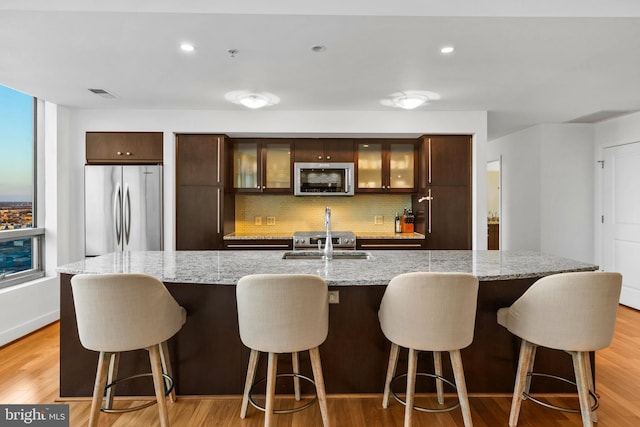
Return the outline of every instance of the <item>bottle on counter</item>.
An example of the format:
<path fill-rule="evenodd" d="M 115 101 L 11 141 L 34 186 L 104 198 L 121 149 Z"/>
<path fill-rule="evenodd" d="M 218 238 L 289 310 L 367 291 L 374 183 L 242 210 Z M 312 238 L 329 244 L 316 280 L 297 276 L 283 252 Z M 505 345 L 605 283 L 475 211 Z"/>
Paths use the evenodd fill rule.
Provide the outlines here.
<path fill-rule="evenodd" d="M 405 210 L 405 214 L 403 215 L 402 228 L 402 232 L 405 233 L 414 233 L 415 216 L 412 212 L 410 208 L 409 211 Z"/>
<path fill-rule="evenodd" d="M 402 231 L 402 226 L 401 219 L 398 213 L 399 212 L 396 212 L 395 217 L 395 227 L 394 231 L 397 233 L 401 233 Z"/>

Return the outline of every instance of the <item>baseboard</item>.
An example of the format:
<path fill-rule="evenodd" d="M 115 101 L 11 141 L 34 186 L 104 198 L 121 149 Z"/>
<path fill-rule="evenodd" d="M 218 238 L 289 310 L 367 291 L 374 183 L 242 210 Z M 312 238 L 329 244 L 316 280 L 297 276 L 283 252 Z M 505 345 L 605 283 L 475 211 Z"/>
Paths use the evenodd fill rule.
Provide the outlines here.
<path fill-rule="evenodd" d="M 55 310 L 50 312 L 49 312 L 7 330 L 0 331 L 0 346 L 3 346 L 9 343 L 56 321 L 60 318 L 60 310 Z"/>
<path fill-rule="evenodd" d="M 640 310 L 640 290 L 632 287 L 623 285 L 620 298 L 620 303 L 624 305 L 635 309 Z"/>

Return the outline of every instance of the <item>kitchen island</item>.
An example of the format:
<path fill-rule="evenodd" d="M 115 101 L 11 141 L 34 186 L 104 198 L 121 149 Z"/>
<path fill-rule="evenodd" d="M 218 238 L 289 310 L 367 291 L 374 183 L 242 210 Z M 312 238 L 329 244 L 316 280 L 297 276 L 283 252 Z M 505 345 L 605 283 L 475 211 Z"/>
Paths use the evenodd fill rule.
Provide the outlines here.
<path fill-rule="evenodd" d="M 169 251 L 112 253 L 59 267 L 61 299 L 60 397 L 91 396 L 98 353 L 85 350 L 78 340 L 70 280 L 75 273 L 145 273 L 159 278 L 188 313 L 187 322 L 169 344 L 178 394 L 187 395 L 241 394 L 249 352 L 242 344 L 239 337 L 235 297 L 235 285 L 240 277 L 254 273 L 300 273 L 317 274 L 326 280 L 331 291 L 338 291 L 339 303 L 330 305 L 329 333 L 326 342 L 320 348 L 327 393 L 382 393 L 390 344 L 380 330 L 377 313 L 386 285 L 397 274 L 414 271 L 463 272 L 476 274 L 480 281 L 474 342 L 462 352 L 468 391 L 472 393 L 512 393 L 519 347 L 517 339 L 496 323 L 496 310 L 511 304 L 538 278 L 554 273 L 597 270 L 597 266 L 549 255 L 523 251 L 406 251 L 384 250 L 370 251 L 369 259 L 335 259 L 330 262 L 319 260 L 283 259 L 283 251 Z M 536 370 L 572 377 L 571 358 L 562 352 L 540 349 L 536 362 Z M 148 371 L 146 351 L 124 354 L 120 365 L 122 376 Z M 566 385 L 542 382 L 533 386 L 534 391 L 568 391 Z M 142 386 L 123 384 L 118 393 L 145 394 Z M 430 353 L 420 355 L 419 371 L 429 371 L 432 363 Z M 401 352 L 398 373 L 406 367 L 406 353 Z M 291 371 L 286 357 L 282 357 L 281 372 Z M 303 373 L 309 370 L 307 355 L 302 355 Z M 448 358 L 444 358 L 446 375 L 451 376 Z M 419 384 L 426 391 L 432 384 Z"/>

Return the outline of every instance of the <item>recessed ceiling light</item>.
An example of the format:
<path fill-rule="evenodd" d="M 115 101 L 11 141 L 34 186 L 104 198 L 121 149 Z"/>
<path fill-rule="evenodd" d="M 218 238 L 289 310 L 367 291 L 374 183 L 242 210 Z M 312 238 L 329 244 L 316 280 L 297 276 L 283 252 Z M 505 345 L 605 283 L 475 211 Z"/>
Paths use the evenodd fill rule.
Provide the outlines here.
<path fill-rule="evenodd" d="M 180 49 L 185 52 L 193 52 L 195 49 L 194 45 L 189 43 L 183 43 L 180 45 Z"/>
<path fill-rule="evenodd" d="M 326 47 L 322 45 L 316 45 L 311 48 L 312 51 L 317 53 L 324 52 L 326 49 Z"/>
<path fill-rule="evenodd" d="M 441 53 L 446 54 L 450 54 L 454 52 L 455 48 L 452 46 L 445 46 L 440 49 Z"/>

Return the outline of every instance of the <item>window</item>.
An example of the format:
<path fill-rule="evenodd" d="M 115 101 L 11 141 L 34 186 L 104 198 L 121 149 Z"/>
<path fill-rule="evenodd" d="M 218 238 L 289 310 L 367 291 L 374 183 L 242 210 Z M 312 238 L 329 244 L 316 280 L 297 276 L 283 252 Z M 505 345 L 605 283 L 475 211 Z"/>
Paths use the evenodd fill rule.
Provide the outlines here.
<path fill-rule="evenodd" d="M 37 227 L 36 220 L 36 178 L 35 161 L 36 151 L 35 124 L 36 104 L 34 98 L 0 85 L 0 267 L 0 287 L 5 287 L 43 276 L 42 253 L 44 230 Z"/>

